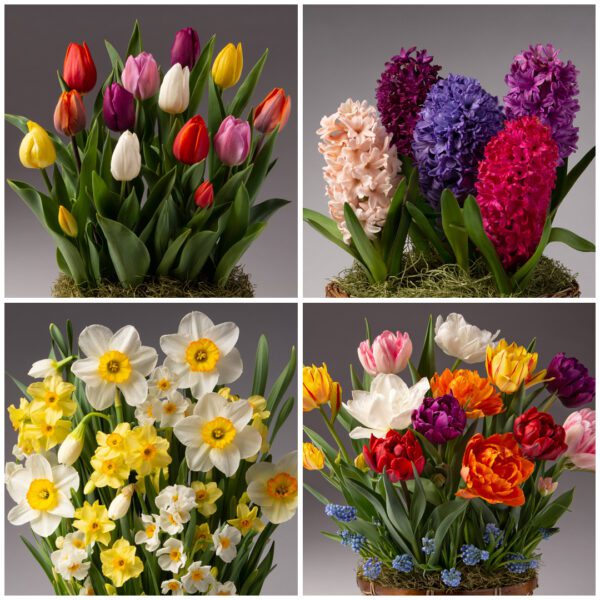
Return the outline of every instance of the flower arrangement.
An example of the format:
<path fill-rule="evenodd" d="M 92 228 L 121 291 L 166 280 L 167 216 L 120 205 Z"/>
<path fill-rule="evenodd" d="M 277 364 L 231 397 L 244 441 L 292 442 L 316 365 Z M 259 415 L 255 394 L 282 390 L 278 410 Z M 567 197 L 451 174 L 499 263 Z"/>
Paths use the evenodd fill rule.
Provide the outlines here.
<path fill-rule="evenodd" d="M 259 237 L 271 215 L 288 202 L 279 198 L 257 201 L 262 183 L 276 163 L 273 153 L 278 135 L 290 116 L 291 100 L 280 87 L 271 91 L 264 100 L 247 109 L 267 58 L 267 50 L 239 84 L 243 69 L 242 45 L 227 44 L 214 58 L 215 35 L 201 48 L 197 32 L 190 27 L 177 31 L 171 51 L 170 67 L 164 74 L 153 55 L 145 51 L 137 21 L 124 58 L 107 40 L 106 47 L 113 67 L 86 110 L 86 98 L 96 86 L 97 71 L 87 44 L 70 43 L 58 81 L 62 90 L 54 114 L 55 134 L 25 117 L 9 115 L 5 119 L 25 134 L 18 153 L 23 167 L 39 170 L 48 190 L 40 191 L 26 183 L 9 179 L 9 185 L 26 203 L 56 243 L 58 268 L 76 285 L 75 291 L 97 290 L 105 283 L 126 289 L 159 280 L 184 287 L 198 284 L 223 290 L 246 250 Z M 204 117 L 197 113 L 206 90 L 208 94 L 208 109 Z M 228 90 L 237 86 L 235 93 L 227 100 Z"/>
<path fill-rule="evenodd" d="M 488 280 L 495 296 L 526 295 L 537 268 L 543 266 L 543 252 L 550 242 L 561 242 L 579 251 L 594 251 L 595 245 L 570 231 L 552 224 L 565 197 L 595 156 L 593 147 L 569 170 L 568 157 L 577 149 L 578 129 L 573 125 L 579 108 L 576 66 L 559 58 L 559 51 L 550 44 L 533 46 L 515 57 L 504 80 L 508 87 L 503 106 L 474 79 L 457 73 L 439 78 L 441 68 L 425 50 L 403 49 L 388 62 L 376 87 L 377 107 L 350 99 L 340 105 L 337 111 L 321 120 L 319 149 L 325 160 L 324 174 L 330 217 L 305 208 L 304 221 L 351 256 L 361 272 L 367 291 L 354 286 L 355 295 L 375 295 L 388 287 L 399 294 L 419 286 L 419 278 L 438 276 L 438 269 L 459 279 L 464 289 L 480 280 Z M 427 295 L 444 295 L 439 286 L 427 290 Z M 459 288 L 446 295 L 457 296 L 467 292 Z M 344 291 L 344 277 L 336 281 Z M 569 285 L 577 286 L 569 273 Z M 543 292 L 566 293 L 561 289 Z"/>
<path fill-rule="evenodd" d="M 114 332 L 102 325 L 90 325 L 80 333 L 76 355 L 71 324 L 67 323 L 66 336 L 53 324 L 50 328 L 52 343 L 50 356 L 34 363 L 28 375 L 36 380 L 28 385 L 16 382 L 23 395 L 19 405 L 7 408 L 18 439 L 13 451 L 16 461 L 6 464 L 6 488 L 15 505 L 7 513 L 11 525 L 31 525 L 34 541 L 22 539 L 48 577 L 57 595 L 118 594 L 134 595 L 185 594 L 257 595 L 273 567 L 275 549 L 271 537 L 277 526 L 293 518 L 297 504 L 297 452 L 275 459 L 269 449 L 294 406 L 294 398 L 283 399 L 295 372 L 295 350 L 268 393 L 266 388 L 269 364 L 268 342 L 264 336 L 259 340 L 251 394 L 243 400 L 226 385 L 236 382 L 244 367 L 236 344 L 240 330 L 232 321 L 215 325 L 205 313 L 192 312 L 182 319 L 177 333 L 161 336 L 160 345 L 167 358 L 159 367 L 156 349 L 142 344 L 137 330 L 130 324 Z"/>
<path fill-rule="evenodd" d="M 420 358 L 416 362 L 408 333 L 385 331 L 373 339 L 367 326 L 367 339 L 358 346 L 358 357 L 364 371 L 362 375 L 351 365 L 352 398 L 343 404 L 341 388 L 324 366 L 303 367 L 303 411 L 319 411 L 331 436 L 331 441 L 305 425 L 308 440 L 303 446 L 303 467 L 322 476 L 337 498 L 331 499 L 305 482 L 306 490 L 322 503 L 336 530 L 325 535 L 359 554 L 358 585 L 367 594 L 397 594 L 399 589 L 420 593 L 477 593 L 492 588 L 502 594 L 532 592 L 540 560 L 539 543 L 558 532 L 557 523 L 572 502 L 574 489 L 557 491 L 561 476 L 568 471 L 595 471 L 595 411 L 587 407 L 595 398 L 595 380 L 577 359 L 558 353 L 546 369 L 539 370 L 535 338 L 526 348 L 466 322 L 463 316 L 455 313 L 434 322 L 430 317 Z M 573 410 L 562 425 L 556 422 L 549 410 L 557 400 Z M 455 360 L 451 368 L 437 370 L 435 346 Z M 410 374 L 410 385 L 399 374 L 406 369 Z M 483 373 L 473 366 L 483 362 Z"/>

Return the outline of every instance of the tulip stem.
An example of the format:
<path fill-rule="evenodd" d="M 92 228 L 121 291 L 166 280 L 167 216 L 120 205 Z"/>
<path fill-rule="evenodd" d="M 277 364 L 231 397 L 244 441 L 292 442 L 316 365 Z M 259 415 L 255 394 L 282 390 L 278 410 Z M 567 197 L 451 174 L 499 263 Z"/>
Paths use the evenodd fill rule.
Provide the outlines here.
<path fill-rule="evenodd" d="M 44 168 L 40 169 L 41 173 L 46 185 L 48 190 L 51 195 L 52 193 L 52 185 L 46 170 L 47 169 Z"/>
<path fill-rule="evenodd" d="M 405 480 L 401 478 L 400 483 L 405 499 L 407 506 L 407 508 L 410 512 L 411 502 L 411 496 L 407 485 Z"/>
<path fill-rule="evenodd" d="M 80 156 L 75 137 L 73 136 L 72 135 L 71 140 L 74 158 L 77 166 L 77 170 L 79 174 L 80 173 L 82 164 L 81 165 L 81 160 Z"/>
<path fill-rule="evenodd" d="M 121 198 L 124 199 L 126 198 L 127 188 L 127 183 L 126 181 L 122 181 L 121 183 L 121 187 L 120 194 Z"/>
<path fill-rule="evenodd" d="M 220 87 L 216 86 L 217 94 L 216 94 L 218 101 L 221 116 L 221 120 L 224 120 L 226 116 L 225 108 L 224 107 L 222 96 L 222 90 Z"/>
<path fill-rule="evenodd" d="M 457 358 L 452 366 L 451 370 L 454 371 L 461 365 L 462 361 L 460 358 Z"/>
<path fill-rule="evenodd" d="M 319 410 L 323 418 L 330 433 L 336 442 L 346 461 L 350 464 L 350 459 L 345 448 L 334 427 L 334 423 L 330 422 L 322 406 L 319 406 Z"/>

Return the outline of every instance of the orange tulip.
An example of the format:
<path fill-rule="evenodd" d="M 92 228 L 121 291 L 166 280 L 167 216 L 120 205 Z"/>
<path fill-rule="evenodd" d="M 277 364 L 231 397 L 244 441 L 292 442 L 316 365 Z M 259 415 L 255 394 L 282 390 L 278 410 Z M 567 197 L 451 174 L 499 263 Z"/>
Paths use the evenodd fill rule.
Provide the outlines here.
<path fill-rule="evenodd" d="M 67 92 L 63 92 L 60 97 L 56 106 L 54 114 L 54 126 L 56 130 L 66 136 L 71 137 L 75 135 L 84 129 L 86 124 L 86 117 L 85 110 L 80 93 L 76 90 L 72 90 Z"/>
<path fill-rule="evenodd" d="M 92 90 L 96 83 L 97 77 L 96 68 L 87 44 L 83 41 L 83 46 L 73 42 L 68 46 L 64 60 L 63 71 L 63 79 L 70 88 L 78 91 L 79 93 L 84 94 Z"/>
<path fill-rule="evenodd" d="M 270 133 L 278 126 L 281 131 L 289 119 L 291 108 L 291 97 L 285 95 L 285 91 L 281 88 L 274 88 L 259 105 L 255 108 L 254 115 L 254 128 L 262 133 Z"/>

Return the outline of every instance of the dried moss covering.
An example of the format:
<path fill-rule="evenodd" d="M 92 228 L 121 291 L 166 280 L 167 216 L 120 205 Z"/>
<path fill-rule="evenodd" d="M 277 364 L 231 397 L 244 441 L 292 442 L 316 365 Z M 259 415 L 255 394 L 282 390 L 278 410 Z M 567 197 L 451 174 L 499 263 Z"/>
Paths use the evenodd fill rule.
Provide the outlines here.
<path fill-rule="evenodd" d="M 165 278 L 150 279 L 134 288 L 125 288 L 121 284 L 109 281 L 104 281 L 96 288 L 83 288 L 77 285 L 72 279 L 61 273 L 54 284 L 51 296 L 61 298 L 81 298 L 86 297 L 101 298 L 181 298 L 241 297 L 249 298 L 254 296 L 254 288 L 248 276 L 239 265 L 233 271 L 225 286 L 221 287 L 208 282 L 185 283 L 175 279 Z"/>

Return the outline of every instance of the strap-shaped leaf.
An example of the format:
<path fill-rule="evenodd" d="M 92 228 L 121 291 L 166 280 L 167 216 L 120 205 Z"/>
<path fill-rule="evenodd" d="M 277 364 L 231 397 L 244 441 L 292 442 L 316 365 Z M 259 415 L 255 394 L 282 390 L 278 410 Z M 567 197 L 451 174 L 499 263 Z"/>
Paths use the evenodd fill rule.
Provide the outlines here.
<path fill-rule="evenodd" d="M 129 195 L 121 205 L 116 219 L 126 227 L 134 231 L 138 223 L 140 212 L 140 206 L 135 189 L 133 187 Z"/>
<path fill-rule="evenodd" d="M 274 131 L 268 135 L 265 143 L 253 163 L 251 172 L 247 181 L 247 188 L 252 203 L 257 194 L 263 181 L 266 177 L 275 143 L 277 139 L 280 127 L 276 127 Z"/>
<path fill-rule="evenodd" d="M 143 47 L 140 28 L 139 23 L 136 19 L 134 26 L 129 42 L 126 54 L 127 57 L 131 55 L 135 56 L 141 53 L 143 51 Z"/>
<path fill-rule="evenodd" d="M 550 239 L 552 222 L 550 217 L 547 217 L 540 240 L 536 249 L 532 256 L 519 268 L 513 276 L 513 280 L 523 288 L 529 280 L 541 258 Z"/>
<path fill-rule="evenodd" d="M 174 167 L 168 172 L 162 176 L 149 192 L 148 198 L 142 207 L 140 215 L 139 225 L 140 229 L 146 226 L 155 214 L 159 206 L 164 199 L 170 195 L 176 180 L 176 167 Z"/>
<path fill-rule="evenodd" d="M 395 239 L 397 235 L 402 213 L 402 209 L 406 194 L 408 184 L 406 178 L 402 178 L 395 190 L 381 235 L 381 243 L 383 251 L 384 259 L 388 260 L 389 254 Z"/>
<path fill-rule="evenodd" d="M 270 391 L 267 400 L 267 410 L 272 411 L 278 406 L 293 378 L 296 372 L 296 348 L 292 347 L 289 360 L 284 368 L 277 378 Z"/>
<path fill-rule="evenodd" d="M 192 195 L 203 181 L 206 164 L 206 161 L 204 160 L 188 167 L 187 167 L 181 179 L 182 185 L 186 193 Z"/>
<path fill-rule="evenodd" d="M 200 274 L 213 249 L 218 238 L 218 232 L 212 231 L 200 231 L 191 236 L 185 244 L 181 253 L 181 257 L 175 272 L 176 277 L 183 281 L 195 281 Z"/>
<path fill-rule="evenodd" d="M 258 342 L 256 351 L 255 364 L 252 387 L 252 395 L 257 395 L 264 396 L 268 376 L 269 358 L 269 350 L 267 338 L 263 335 L 261 335 Z"/>
<path fill-rule="evenodd" d="M 214 201 L 215 207 L 225 203 L 230 202 L 234 199 L 240 184 L 245 183 L 251 171 L 252 167 L 251 165 L 236 173 L 226 181 L 226 182 L 215 194 Z"/>
<path fill-rule="evenodd" d="M 189 237 L 191 233 L 191 229 L 186 228 L 176 239 L 171 242 L 157 268 L 156 275 L 163 276 L 168 275 L 183 245 Z"/>
<path fill-rule="evenodd" d="M 197 62 L 192 70 L 189 83 L 190 91 L 190 98 L 186 115 L 186 120 L 192 117 L 195 113 L 202 99 L 211 65 L 215 38 L 214 34 L 204 47 Z"/>
<path fill-rule="evenodd" d="M 238 118 L 242 113 L 248 102 L 258 82 L 268 55 L 268 49 L 267 49 L 248 74 L 241 85 L 239 87 L 233 99 L 228 108 L 228 113 Z"/>
<path fill-rule="evenodd" d="M 238 189 L 231 207 L 225 228 L 219 242 L 217 250 L 219 258 L 224 255 L 227 250 L 237 242 L 243 238 L 248 229 L 250 208 L 250 200 L 245 185 L 241 184 Z"/>
<path fill-rule="evenodd" d="M 553 197 L 551 208 L 551 212 L 555 213 L 558 208 L 570 190 L 575 184 L 579 178 L 595 157 L 595 146 L 590 149 L 568 173 L 564 179 L 559 195 L 555 198 Z"/>
<path fill-rule="evenodd" d="M 92 184 L 92 196 L 97 212 L 103 216 L 112 219 L 117 219 L 120 210 L 122 206 L 122 200 L 118 195 L 110 191 L 104 180 L 94 171 L 91 178 Z"/>
<path fill-rule="evenodd" d="M 81 170 L 79 176 L 79 184 L 78 191 L 80 192 L 84 190 L 89 191 L 92 189 L 92 177 L 95 170 L 98 159 L 98 133 L 99 129 L 98 125 L 98 121 L 95 121 L 88 136 L 85 148 L 81 162 Z"/>
<path fill-rule="evenodd" d="M 345 243 L 336 223 L 331 219 L 311 209 L 303 208 L 303 215 L 304 221 L 327 239 L 335 244 L 353 257 L 357 261 L 362 262 L 362 259 L 356 250 L 351 246 Z"/>
<path fill-rule="evenodd" d="M 119 53 L 111 43 L 107 40 L 105 40 L 105 45 L 111 64 L 114 75 L 119 78 L 124 68 L 124 64 L 122 59 Z"/>
<path fill-rule="evenodd" d="M 425 336 L 420 360 L 417 369 L 420 377 L 426 377 L 430 380 L 436 370 L 435 363 L 435 346 L 434 339 L 435 335 L 432 316 L 430 315 L 428 320 L 428 324 Z"/>
<path fill-rule="evenodd" d="M 390 249 L 387 261 L 388 269 L 389 274 L 393 276 L 399 275 L 402 268 L 404 257 L 404 252 L 407 238 L 412 220 L 411 216 L 405 204 L 402 207 L 402 212 L 400 221 L 397 232 L 392 245 Z"/>
<path fill-rule="evenodd" d="M 250 210 L 250 223 L 253 223 L 261 221 L 266 222 L 277 211 L 291 202 L 287 200 L 278 198 L 272 198 L 252 206 Z"/>
<path fill-rule="evenodd" d="M 442 226 L 447 239 L 454 253 L 458 265 L 468 273 L 469 267 L 468 242 L 468 235 L 465 228 L 462 210 L 456 198 L 450 189 L 444 189 L 441 195 L 441 208 Z"/>
<path fill-rule="evenodd" d="M 412 218 L 414 223 L 425 237 L 431 244 L 442 260 L 446 263 L 452 262 L 452 257 L 443 244 L 440 238 L 427 218 L 415 204 L 411 202 L 407 202 L 406 207 Z"/>
<path fill-rule="evenodd" d="M 595 252 L 595 244 L 592 242 L 584 238 L 565 228 L 553 227 L 550 233 L 549 242 L 561 242 L 576 250 L 583 252 Z"/>

